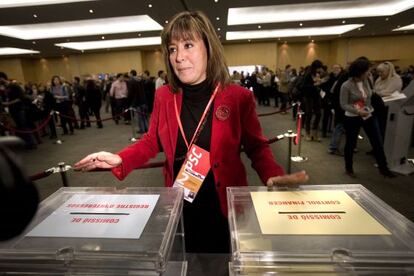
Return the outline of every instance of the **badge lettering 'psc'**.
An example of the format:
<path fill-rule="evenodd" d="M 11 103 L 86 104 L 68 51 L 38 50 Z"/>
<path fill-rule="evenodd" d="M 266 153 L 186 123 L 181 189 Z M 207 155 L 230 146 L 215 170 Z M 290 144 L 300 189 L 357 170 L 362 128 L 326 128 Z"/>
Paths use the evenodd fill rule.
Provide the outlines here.
<path fill-rule="evenodd" d="M 209 152 L 193 144 L 190 149 L 186 158 L 178 174 L 173 186 L 176 187 L 180 187 L 184 189 L 184 199 L 190 202 L 193 202 L 202 184 L 210 169 L 210 156 Z"/>

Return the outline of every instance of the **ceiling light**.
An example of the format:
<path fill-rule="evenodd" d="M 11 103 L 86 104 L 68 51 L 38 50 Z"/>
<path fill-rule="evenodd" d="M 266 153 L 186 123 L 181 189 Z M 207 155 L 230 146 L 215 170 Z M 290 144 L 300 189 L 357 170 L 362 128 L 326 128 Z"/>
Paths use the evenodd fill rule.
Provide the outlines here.
<path fill-rule="evenodd" d="M 311 40 L 312 43 L 314 43 L 314 40 Z"/>
<path fill-rule="evenodd" d="M 346 22 L 346 20 L 344 20 L 343 19 L 342 24 L 345 24 Z"/>
<path fill-rule="evenodd" d="M 93 14 L 95 12 L 91 9 L 90 8 L 89 13 Z"/>
<path fill-rule="evenodd" d="M 104 34 L 123 33 L 139 31 L 150 31 L 161 30 L 164 28 L 150 17 L 147 15 L 140 15 L 134 16 L 117 17 L 97 19 L 70 21 L 50 23 L 29 24 L 25 25 L 18 25 L 0 26 L 0 34 L 11 37 L 28 40 L 33 39 L 39 39 L 65 37 L 83 36 L 92 35 Z"/>
<path fill-rule="evenodd" d="M 214 0 L 215 4 L 216 3 L 220 0 Z"/>
<path fill-rule="evenodd" d="M 152 8 L 152 4 L 149 4 L 148 7 L 151 8 Z"/>
<path fill-rule="evenodd" d="M 261 29 L 261 27 L 262 26 L 258 25 L 258 29 Z"/>
<path fill-rule="evenodd" d="M 320 2 L 295 4 L 277 5 L 249 7 L 235 8 L 228 9 L 228 25 L 236 25 L 279 22 L 308 21 L 313 20 L 339 19 L 346 18 L 372 17 L 379 16 L 388 16 L 396 14 L 414 7 L 414 1 L 410 0 L 353 0 L 349 1 L 342 1 Z"/>
<path fill-rule="evenodd" d="M 96 1 L 94 0 L 4 0 L 0 1 L 0 8 L 7 8 L 16 7 L 31 6 L 46 5 L 57 4 L 66 3 L 77 2 Z"/>
<path fill-rule="evenodd" d="M 11 47 L 0 47 L 0 55 L 11 55 L 26 54 L 41 53 L 38 51 L 36 51 L 24 49 Z"/>
<path fill-rule="evenodd" d="M 138 46 L 157 45 L 161 45 L 161 37 L 147 37 L 145 38 L 119 39 L 111 40 L 106 40 L 79 42 L 59 43 L 54 45 L 59 47 L 63 47 L 78 50 L 88 50 L 97 49 L 114 48 L 129 47 Z"/>
<path fill-rule="evenodd" d="M 302 28 L 281 29 L 265 30 L 248 31 L 244 31 L 226 32 L 226 40 L 252 39 L 270 38 L 283 37 L 299 37 L 314 36 L 333 35 L 342 34 L 348 32 L 364 25 L 360 24 L 349 24 L 347 25 L 342 25 L 322 27 Z"/>
<path fill-rule="evenodd" d="M 141 33 L 138 33 L 138 36 L 141 37 Z"/>
<path fill-rule="evenodd" d="M 303 26 L 303 23 L 298 24 L 301 26 Z"/>
<path fill-rule="evenodd" d="M 105 36 L 102 36 L 101 39 L 104 40 L 105 38 Z"/>
<path fill-rule="evenodd" d="M 33 14 L 33 17 L 36 18 L 39 16 L 37 14 Z"/>
<path fill-rule="evenodd" d="M 389 21 L 389 20 L 388 16 L 386 19 L 385 17 L 385 21 Z"/>
<path fill-rule="evenodd" d="M 398 28 L 392 30 L 395 31 L 401 31 L 414 30 L 414 24 L 410 24 L 412 25 L 407 25 L 402 27 L 398 26 Z"/>
<path fill-rule="evenodd" d="M 217 31 L 220 31 L 221 29 L 222 28 L 217 28 Z"/>
<path fill-rule="evenodd" d="M 216 20 L 219 21 L 220 19 L 220 17 L 216 17 Z"/>
<path fill-rule="evenodd" d="M 164 22 L 167 24 L 170 22 L 167 20 Z"/>

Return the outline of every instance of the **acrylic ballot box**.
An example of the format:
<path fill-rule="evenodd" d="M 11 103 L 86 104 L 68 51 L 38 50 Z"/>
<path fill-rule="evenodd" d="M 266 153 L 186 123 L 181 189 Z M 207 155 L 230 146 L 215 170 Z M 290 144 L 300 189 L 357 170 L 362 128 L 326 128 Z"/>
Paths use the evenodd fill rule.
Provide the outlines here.
<path fill-rule="evenodd" d="M 11 240 L 0 242 L 0 275 L 153 275 L 186 275 L 187 264 L 185 260 L 184 245 L 184 235 L 181 220 L 183 201 L 183 193 L 181 189 L 173 188 L 127 188 L 123 189 L 109 188 L 74 188 L 62 188 L 46 199 L 40 205 L 36 215 L 23 234 Z M 148 215 L 146 219 L 142 218 L 141 214 Z M 85 212 L 78 208 L 86 208 Z M 135 238 L 139 231 L 139 238 Z"/>
<path fill-rule="evenodd" d="M 386 204 L 361 185 L 305 185 L 294 188 L 274 188 L 270 190 L 266 187 L 232 187 L 227 190 L 229 213 L 229 223 L 231 234 L 232 257 L 229 266 L 230 275 L 377 275 L 414 275 L 414 224 Z"/>

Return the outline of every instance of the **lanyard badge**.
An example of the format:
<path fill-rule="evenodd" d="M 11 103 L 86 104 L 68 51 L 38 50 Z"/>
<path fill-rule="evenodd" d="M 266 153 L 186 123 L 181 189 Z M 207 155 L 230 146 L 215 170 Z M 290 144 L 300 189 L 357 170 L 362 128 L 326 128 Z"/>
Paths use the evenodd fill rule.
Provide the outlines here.
<path fill-rule="evenodd" d="M 210 169 L 210 153 L 196 145 L 192 145 L 191 149 L 187 154 L 187 156 L 178 174 L 173 186 L 176 187 L 180 187 L 184 189 L 184 199 L 190 202 L 193 202 L 200 188 Z"/>
<path fill-rule="evenodd" d="M 174 182 L 173 187 L 180 187 L 184 189 L 184 199 L 191 203 L 193 202 L 200 188 L 210 169 L 210 153 L 195 144 L 195 142 L 203 128 L 208 113 L 214 99 L 218 91 L 219 86 L 216 87 L 206 107 L 190 143 L 189 144 L 186 138 L 178 110 L 175 94 L 174 95 L 175 111 L 181 134 L 186 144 L 188 150 L 183 164 Z"/>

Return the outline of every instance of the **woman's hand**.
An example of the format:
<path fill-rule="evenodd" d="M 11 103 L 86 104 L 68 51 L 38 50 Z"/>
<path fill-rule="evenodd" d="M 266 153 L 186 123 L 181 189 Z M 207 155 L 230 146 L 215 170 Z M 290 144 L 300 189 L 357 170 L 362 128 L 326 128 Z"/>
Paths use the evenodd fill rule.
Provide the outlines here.
<path fill-rule="evenodd" d="M 363 109 L 362 109 L 358 110 L 358 112 L 359 116 L 364 117 L 368 116 L 369 114 L 370 116 L 370 112 L 367 111 Z"/>
<path fill-rule="evenodd" d="M 268 179 L 266 184 L 270 187 L 274 185 L 291 185 L 302 184 L 308 181 L 309 177 L 305 171 L 301 171 L 292 174 L 280 176 L 272 177 Z"/>
<path fill-rule="evenodd" d="M 75 170 L 89 171 L 97 168 L 106 169 L 110 169 L 119 166 L 122 162 L 122 160 L 120 156 L 116 154 L 114 154 L 107 152 L 102 151 L 100 152 L 90 154 L 75 164 L 74 167 Z"/>

